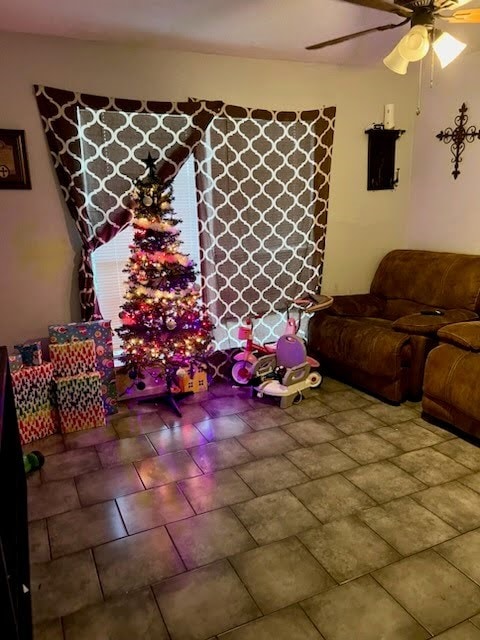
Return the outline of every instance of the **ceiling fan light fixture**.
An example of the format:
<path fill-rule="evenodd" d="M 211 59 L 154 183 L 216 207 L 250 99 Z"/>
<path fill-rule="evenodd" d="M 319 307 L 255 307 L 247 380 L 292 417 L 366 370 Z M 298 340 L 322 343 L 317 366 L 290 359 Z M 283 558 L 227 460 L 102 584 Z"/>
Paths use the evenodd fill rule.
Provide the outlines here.
<path fill-rule="evenodd" d="M 442 32 L 440 36 L 433 42 L 433 48 L 442 68 L 444 68 L 457 58 L 460 53 L 465 49 L 467 45 L 452 36 L 448 33 Z"/>
<path fill-rule="evenodd" d="M 398 44 L 398 49 L 401 56 L 409 62 L 415 62 L 420 60 L 426 56 L 429 50 L 430 44 L 428 29 L 422 25 L 416 25 L 402 38 Z"/>
<path fill-rule="evenodd" d="M 387 68 L 396 73 L 400 75 L 405 75 L 408 69 L 409 61 L 407 60 L 400 54 L 398 44 L 383 60 L 383 62 Z"/>

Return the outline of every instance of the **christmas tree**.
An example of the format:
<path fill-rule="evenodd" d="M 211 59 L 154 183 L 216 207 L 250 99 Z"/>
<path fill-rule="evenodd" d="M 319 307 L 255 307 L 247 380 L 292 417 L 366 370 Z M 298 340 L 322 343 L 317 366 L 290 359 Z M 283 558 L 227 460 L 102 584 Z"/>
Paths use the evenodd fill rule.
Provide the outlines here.
<path fill-rule="evenodd" d="M 148 169 L 148 176 L 137 180 L 132 193 L 134 238 L 130 257 L 125 270 L 128 275 L 128 288 L 120 315 L 122 325 L 117 331 L 123 342 L 123 362 L 133 380 L 141 379 L 153 366 L 163 379 L 169 393 L 174 385 L 178 368 L 187 368 L 191 376 L 196 369 L 204 367 L 205 359 L 211 348 L 213 326 L 201 301 L 200 288 L 196 282 L 195 265 L 188 255 L 182 253 L 178 224 L 182 221 L 176 218 L 172 205 L 173 195 L 171 183 L 163 184 L 156 175 L 155 162 L 150 153 L 145 161 Z M 145 388 L 145 384 L 141 380 L 136 384 L 139 389 Z"/>

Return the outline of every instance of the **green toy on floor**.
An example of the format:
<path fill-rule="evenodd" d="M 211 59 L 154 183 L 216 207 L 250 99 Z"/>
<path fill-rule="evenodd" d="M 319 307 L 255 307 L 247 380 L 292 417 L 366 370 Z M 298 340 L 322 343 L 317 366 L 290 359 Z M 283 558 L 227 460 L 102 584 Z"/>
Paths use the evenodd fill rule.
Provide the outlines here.
<path fill-rule="evenodd" d="M 45 459 L 42 453 L 38 451 L 34 451 L 28 454 L 23 455 L 23 461 L 24 465 L 25 473 L 28 474 L 39 469 L 43 466 Z"/>

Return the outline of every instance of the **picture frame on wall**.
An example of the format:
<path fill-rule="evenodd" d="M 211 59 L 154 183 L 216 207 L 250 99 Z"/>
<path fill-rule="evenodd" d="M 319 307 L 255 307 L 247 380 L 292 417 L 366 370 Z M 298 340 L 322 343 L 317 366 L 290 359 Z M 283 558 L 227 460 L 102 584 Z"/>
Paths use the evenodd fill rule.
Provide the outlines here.
<path fill-rule="evenodd" d="M 0 129 L 0 189 L 31 189 L 31 185 L 25 141 L 25 134 L 24 130 L 5 129 Z"/>

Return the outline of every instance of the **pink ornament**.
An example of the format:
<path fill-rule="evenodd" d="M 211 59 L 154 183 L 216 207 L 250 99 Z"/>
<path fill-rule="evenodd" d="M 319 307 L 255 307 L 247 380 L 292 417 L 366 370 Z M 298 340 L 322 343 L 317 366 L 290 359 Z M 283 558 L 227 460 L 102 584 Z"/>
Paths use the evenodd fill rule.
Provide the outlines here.
<path fill-rule="evenodd" d="M 135 324 L 135 320 L 134 317 L 124 312 L 123 311 L 120 315 L 120 319 L 122 320 L 122 324 L 125 326 L 130 326 Z"/>

